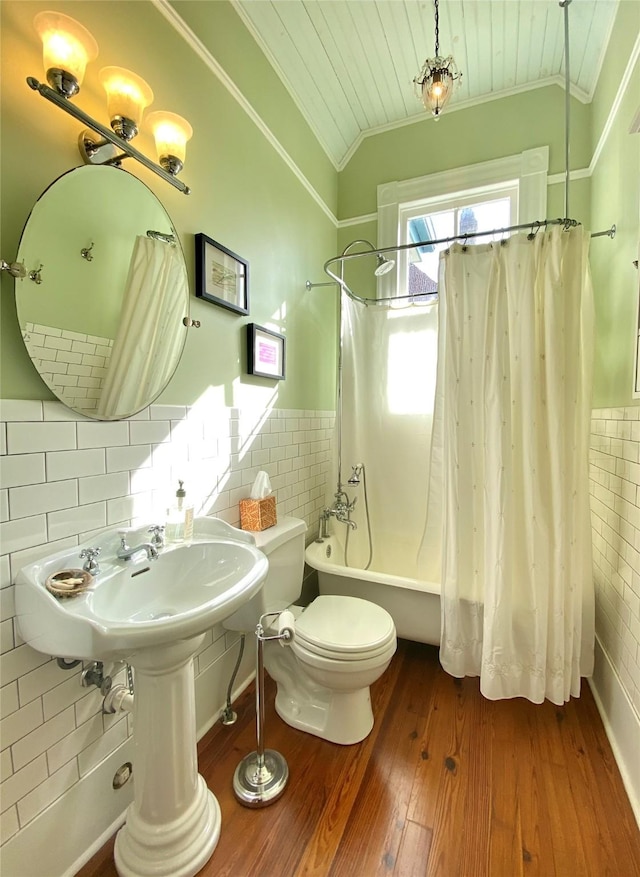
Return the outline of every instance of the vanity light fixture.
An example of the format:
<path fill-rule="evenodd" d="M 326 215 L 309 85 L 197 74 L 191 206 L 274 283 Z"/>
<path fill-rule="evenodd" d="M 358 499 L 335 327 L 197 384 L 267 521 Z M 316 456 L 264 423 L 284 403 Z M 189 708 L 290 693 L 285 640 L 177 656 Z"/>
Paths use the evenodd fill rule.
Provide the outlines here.
<path fill-rule="evenodd" d="M 99 71 L 99 78 L 107 94 L 107 106 L 111 127 L 117 135 L 127 141 L 133 139 L 138 133 L 144 111 L 153 101 L 153 93 L 150 87 L 142 78 L 128 70 L 120 67 L 110 66 Z"/>
<path fill-rule="evenodd" d="M 97 57 L 98 47 L 90 33 L 80 24 L 68 16 L 54 12 L 41 12 L 34 18 L 34 25 L 43 42 L 43 57 L 48 85 L 30 76 L 26 81 L 30 88 L 87 127 L 79 136 L 79 148 L 85 163 L 119 166 L 124 159 L 131 157 L 185 194 L 190 194 L 190 189 L 176 177 L 184 163 L 184 145 L 192 134 L 191 126 L 182 119 L 183 133 L 182 148 L 173 146 L 170 151 L 160 154 L 167 157 L 158 164 L 133 147 L 129 142 L 138 132 L 144 110 L 153 100 L 153 92 L 144 80 L 124 68 L 108 67 L 100 71 L 100 78 L 107 91 L 111 129 L 95 120 L 70 100 L 79 92 L 87 63 Z"/>
<path fill-rule="evenodd" d="M 34 25 L 43 43 L 43 61 L 47 79 L 51 87 L 62 97 L 70 98 L 77 94 L 83 79 L 87 63 L 95 59 L 99 53 L 97 43 L 89 31 L 71 17 L 56 12 L 44 11 L 35 16 Z"/>
<path fill-rule="evenodd" d="M 435 12 L 435 57 L 426 59 L 419 73 L 413 81 L 417 97 L 422 100 L 426 109 L 431 110 L 433 117 L 437 120 L 455 88 L 455 83 L 461 79 L 462 75 L 458 70 L 452 55 L 445 58 L 440 56 L 439 45 L 439 13 L 438 0 L 434 0 Z"/>
<path fill-rule="evenodd" d="M 154 135 L 159 162 L 162 168 L 172 175 L 179 173 L 184 164 L 187 141 L 191 139 L 193 132 L 191 125 L 183 118 L 177 114 L 163 111 L 156 111 L 148 115 L 147 122 Z"/>

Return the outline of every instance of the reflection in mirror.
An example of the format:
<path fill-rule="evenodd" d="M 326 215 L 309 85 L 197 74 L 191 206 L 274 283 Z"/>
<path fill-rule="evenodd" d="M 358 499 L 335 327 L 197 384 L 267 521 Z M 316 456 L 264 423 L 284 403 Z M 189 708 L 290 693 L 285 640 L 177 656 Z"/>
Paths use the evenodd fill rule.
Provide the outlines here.
<path fill-rule="evenodd" d="M 168 384 L 180 359 L 187 331 L 182 321 L 189 311 L 188 281 L 184 257 L 170 218 L 153 193 L 141 181 L 122 169 L 104 166 L 86 166 L 69 171 L 53 183 L 36 202 L 22 234 L 17 260 L 25 264 L 28 275 L 15 281 L 17 313 L 26 349 L 44 382 L 62 402 L 75 411 L 95 419 L 114 420 L 133 415 L 152 402 Z"/>

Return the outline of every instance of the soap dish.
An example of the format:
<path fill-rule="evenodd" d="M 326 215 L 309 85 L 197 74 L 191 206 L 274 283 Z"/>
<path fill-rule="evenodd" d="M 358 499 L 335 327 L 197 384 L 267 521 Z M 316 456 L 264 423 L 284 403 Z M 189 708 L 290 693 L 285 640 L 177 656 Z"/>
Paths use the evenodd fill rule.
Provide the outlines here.
<path fill-rule="evenodd" d="M 94 576 L 88 572 L 81 569 L 65 569 L 49 576 L 45 583 L 46 588 L 55 596 L 59 598 L 68 598 L 76 596 L 86 591 L 93 582 Z"/>

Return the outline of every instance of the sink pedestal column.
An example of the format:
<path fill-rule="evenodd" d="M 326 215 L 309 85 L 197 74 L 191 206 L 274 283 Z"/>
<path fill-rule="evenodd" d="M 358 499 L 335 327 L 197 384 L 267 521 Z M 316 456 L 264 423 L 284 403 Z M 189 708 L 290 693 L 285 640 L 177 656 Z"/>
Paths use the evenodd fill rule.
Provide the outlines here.
<path fill-rule="evenodd" d="M 192 877 L 203 867 L 213 853 L 220 835 L 221 818 L 219 804 L 197 771 L 197 762 L 193 657 L 205 636 L 201 635 L 164 646 L 140 651 L 131 658 L 135 673 L 134 720 L 134 801 L 128 808 L 125 826 L 118 833 L 115 846 L 115 864 L 120 877 Z"/>

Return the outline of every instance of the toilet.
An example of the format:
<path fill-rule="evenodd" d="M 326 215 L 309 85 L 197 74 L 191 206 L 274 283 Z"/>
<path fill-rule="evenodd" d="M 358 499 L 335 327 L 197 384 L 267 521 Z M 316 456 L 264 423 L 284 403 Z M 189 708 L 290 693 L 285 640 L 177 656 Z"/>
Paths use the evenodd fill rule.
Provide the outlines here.
<path fill-rule="evenodd" d="M 269 572 L 260 593 L 223 623 L 226 628 L 253 633 L 261 614 L 289 609 L 294 615 L 294 634 L 290 644 L 283 647 L 279 641 L 265 642 L 264 666 L 277 685 L 276 712 L 287 724 L 335 743 L 346 745 L 362 741 L 370 732 L 374 723 L 369 688 L 386 670 L 396 650 L 396 633 L 393 620 L 387 611 L 373 603 L 355 597 L 322 595 L 305 608 L 294 605 L 302 590 L 306 524 L 300 519 L 285 517 L 269 529 L 254 534 L 257 546 L 269 559 Z M 277 632 L 274 626 L 267 634 Z"/>

